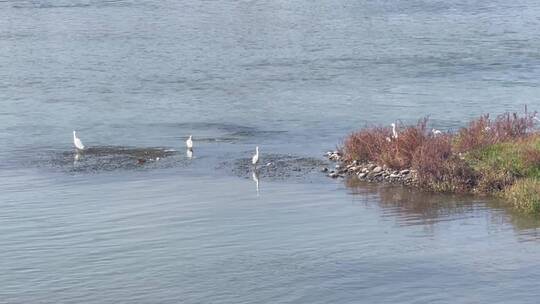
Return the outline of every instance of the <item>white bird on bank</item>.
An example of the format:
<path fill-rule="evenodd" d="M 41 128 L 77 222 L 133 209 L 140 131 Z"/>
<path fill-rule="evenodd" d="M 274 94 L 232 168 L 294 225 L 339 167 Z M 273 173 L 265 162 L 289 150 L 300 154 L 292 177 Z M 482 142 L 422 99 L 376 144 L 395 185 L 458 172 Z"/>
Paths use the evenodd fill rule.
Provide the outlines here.
<path fill-rule="evenodd" d="M 441 135 L 442 133 L 442 131 L 436 129 L 432 129 L 432 132 L 434 136 Z"/>
<path fill-rule="evenodd" d="M 76 132 L 77 131 L 73 131 L 73 141 L 75 148 L 79 151 L 81 151 L 85 149 L 85 147 L 80 139 L 77 137 Z"/>
<path fill-rule="evenodd" d="M 188 150 L 191 150 L 193 147 L 192 135 L 190 135 L 188 139 L 186 141 L 186 145 Z"/>
<path fill-rule="evenodd" d="M 252 165 L 254 165 L 256 167 L 259 161 L 259 148 L 260 147 L 256 146 L 256 153 L 253 155 L 252 160 Z"/>
<path fill-rule="evenodd" d="M 392 129 L 392 138 L 396 139 L 398 138 L 398 134 L 396 130 L 396 125 L 395 123 L 391 123 Z"/>

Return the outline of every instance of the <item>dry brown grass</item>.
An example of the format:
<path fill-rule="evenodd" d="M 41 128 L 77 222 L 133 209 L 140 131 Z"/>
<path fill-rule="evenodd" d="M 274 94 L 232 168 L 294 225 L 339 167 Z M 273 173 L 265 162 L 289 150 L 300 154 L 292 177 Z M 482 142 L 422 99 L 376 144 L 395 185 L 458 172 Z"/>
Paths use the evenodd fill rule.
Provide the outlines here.
<path fill-rule="evenodd" d="M 481 148 L 498 143 L 525 138 L 529 135 L 534 125 L 536 112 L 531 113 L 525 113 L 522 117 L 515 113 L 507 113 L 497 116 L 495 120 L 491 120 L 488 114 L 484 115 L 477 119 L 470 122 L 468 126 L 461 129 L 455 137 L 454 143 L 454 147 L 457 152 L 465 152 Z"/>

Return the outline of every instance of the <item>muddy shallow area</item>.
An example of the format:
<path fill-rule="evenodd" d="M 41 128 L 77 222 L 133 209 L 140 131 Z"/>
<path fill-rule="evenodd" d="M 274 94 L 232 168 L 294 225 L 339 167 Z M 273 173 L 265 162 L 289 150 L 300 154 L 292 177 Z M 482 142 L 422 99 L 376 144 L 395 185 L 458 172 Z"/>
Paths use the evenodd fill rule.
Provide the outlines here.
<path fill-rule="evenodd" d="M 38 167 L 47 167 L 70 173 L 97 173 L 106 171 L 125 170 L 135 170 L 155 168 L 164 168 L 176 166 L 180 166 L 186 163 L 185 157 L 181 157 L 177 151 L 171 149 L 150 147 L 145 148 L 114 146 L 104 146 L 100 147 L 92 147 L 80 152 L 73 151 L 53 152 L 41 155 L 35 162 Z"/>
<path fill-rule="evenodd" d="M 308 180 L 318 178 L 324 178 L 324 174 L 320 172 L 322 168 L 328 165 L 328 162 L 317 158 L 286 154 L 265 154 L 264 157 L 256 167 L 251 164 L 251 158 L 242 158 L 220 164 L 220 168 L 228 170 L 238 177 L 251 178 L 255 172 L 257 177 L 263 179 L 276 181 L 293 180 Z"/>

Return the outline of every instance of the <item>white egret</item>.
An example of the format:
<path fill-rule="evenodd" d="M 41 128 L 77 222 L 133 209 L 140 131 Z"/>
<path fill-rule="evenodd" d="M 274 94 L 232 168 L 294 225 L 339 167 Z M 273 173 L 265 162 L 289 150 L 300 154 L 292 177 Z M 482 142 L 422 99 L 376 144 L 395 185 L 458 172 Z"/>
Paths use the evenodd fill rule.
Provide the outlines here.
<path fill-rule="evenodd" d="M 192 135 L 190 135 L 188 139 L 187 138 L 186 143 L 187 149 L 191 150 L 193 147 Z"/>
<path fill-rule="evenodd" d="M 433 128 L 432 131 L 432 132 L 434 136 L 441 135 L 442 133 L 442 131 L 438 130 Z"/>
<path fill-rule="evenodd" d="M 193 156 L 193 151 L 191 149 L 187 149 L 186 153 L 187 157 L 191 159 Z"/>
<path fill-rule="evenodd" d="M 77 137 L 76 132 L 77 131 L 73 131 L 73 141 L 75 148 L 79 151 L 81 151 L 85 149 L 85 147 L 79 138 Z"/>
<path fill-rule="evenodd" d="M 256 153 L 253 155 L 252 160 L 252 165 L 254 165 L 256 167 L 258 163 L 259 159 L 259 148 L 260 147 L 256 146 Z"/>
<path fill-rule="evenodd" d="M 392 129 L 392 138 L 396 139 L 398 138 L 398 134 L 396 130 L 396 125 L 395 123 L 391 123 Z"/>

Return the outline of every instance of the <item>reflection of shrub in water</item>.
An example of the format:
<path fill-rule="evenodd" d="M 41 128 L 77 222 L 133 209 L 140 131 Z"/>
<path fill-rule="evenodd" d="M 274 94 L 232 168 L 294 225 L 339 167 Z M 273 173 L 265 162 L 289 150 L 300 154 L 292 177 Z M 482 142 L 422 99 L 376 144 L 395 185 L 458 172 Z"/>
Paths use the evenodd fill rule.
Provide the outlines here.
<path fill-rule="evenodd" d="M 520 213 L 511 208 L 505 203 L 496 199 L 483 199 L 470 195 L 461 195 L 421 192 L 409 187 L 368 183 L 353 177 L 346 180 L 346 186 L 350 188 L 353 194 L 363 198 L 367 202 L 376 202 L 383 209 L 396 216 L 401 224 L 405 225 L 426 224 L 430 225 L 445 220 L 462 218 L 478 212 L 486 212 L 490 217 L 490 221 L 499 225 L 503 223 L 510 223 L 520 234 L 529 238 L 539 239 L 540 235 L 537 231 L 540 226 L 540 216 Z"/>
<path fill-rule="evenodd" d="M 402 186 L 377 184 L 367 183 L 353 177 L 346 180 L 346 186 L 350 188 L 353 194 L 357 195 L 370 196 L 376 195 L 378 204 L 384 209 L 392 209 L 402 215 L 414 215 L 416 219 L 431 220 L 469 212 L 474 209 L 474 202 L 470 196 L 431 193 L 418 191 L 413 188 Z"/>

